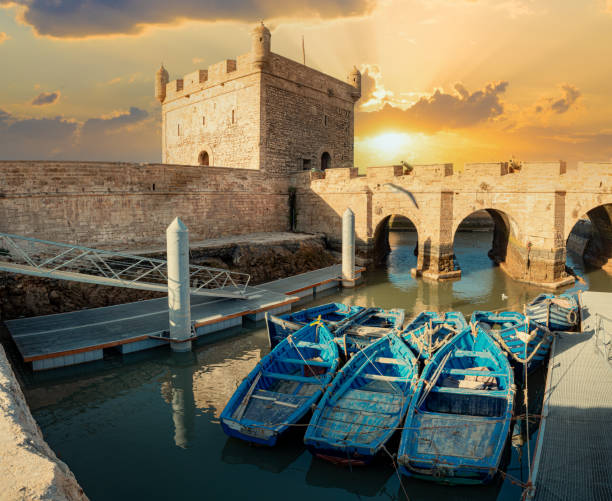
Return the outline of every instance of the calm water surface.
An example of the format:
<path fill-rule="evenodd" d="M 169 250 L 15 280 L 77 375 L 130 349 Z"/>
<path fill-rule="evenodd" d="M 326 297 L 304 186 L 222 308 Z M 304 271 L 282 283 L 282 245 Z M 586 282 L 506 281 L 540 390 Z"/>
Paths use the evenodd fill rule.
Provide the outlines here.
<path fill-rule="evenodd" d="M 224 499 L 311 500 L 377 499 L 404 500 L 407 492 L 410 500 L 515 500 L 520 498 L 521 489 L 508 481 L 477 487 L 448 487 L 403 478 L 403 488 L 391 463 L 383 462 L 366 468 L 344 469 L 313 458 L 302 446 L 300 429 L 273 449 L 252 447 L 224 435 L 218 422 L 220 412 L 240 381 L 268 351 L 265 327 L 258 325 L 250 329 L 239 329 L 197 346 L 192 353 L 179 355 L 160 349 L 30 376 L 26 393 L 34 414 L 52 448 L 69 465 L 91 500 Z M 438 284 L 412 279 L 409 270 L 417 264 L 414 254 L 415 235 L 410 233 L 391 233 L 392 250 L 386 268 L 369 273 L 365 285 L 352 291 L 335 291 L 308 304 L 338 301 L 366 306 L 403 307 L 409 317 L 424 309 L 459 310 L 468 315 L 475 309 L 517 308 L 540 292 L 538 288 L 520 284 L 509 279 L 487 258 L 491 233 L 464 233 L 457 236 L 456 253 L 464 275 L 460 281 Z M 612 291 L 612 277 L 600 271 L 585 271 L 578 262 L 570 262 L 593 290 Z M 537 412 L 542 395 L 544 371 L 538 371 L 530 381 L 530 412 Z M 506 472 L 518 478 L 527 479 L 527 462 L 508 450 Z M 537 436 L 532 433 L 532 449 Z"/>

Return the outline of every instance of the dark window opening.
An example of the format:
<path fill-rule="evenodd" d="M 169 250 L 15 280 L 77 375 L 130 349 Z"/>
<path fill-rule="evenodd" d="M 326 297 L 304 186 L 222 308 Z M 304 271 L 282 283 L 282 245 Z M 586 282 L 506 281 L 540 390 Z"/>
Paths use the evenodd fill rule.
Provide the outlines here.
<path fill-rule="evenodd" d="M 328 116 L 326 115 L 324 115 L 324 125 L 327 126 L 328 124 Z"/>
<path fill-rule="evenodd" d="M 324 152 L 321 157 L 321 170 L 325 170 L 331 168 L 331 157 L 329 153 L 328 152 Z"/>
<path fill-rule="evenodd" d="M 209 156 L 207 152 L 206 151 L 202 151 L 199 155 L 198 160 L 199 165 L 204 166 L 209 166 Z"/>
<path fill-rule="evenodd" d="M 181 125 L 179 124 L 177 124 L 177 135 L 180 136 L 181 136 Z"/>
<path fill-rule="evenodd" d="M 206 120 L 205 116 L 202 116 L 202 126 L 205 126 L 206 124 Z"/>
<path fill-rule="evenodd" d="M 303 159 L 302 162 L 302 166 L 303 170 L 310 170 L 311 168 L 311 160 L 309 159 Z"/>
<path fill-rule="evenodd" d="M 235 110 L 232 110 L 232 114 L 231 121 L 233 125 L 235 122 Z"/>

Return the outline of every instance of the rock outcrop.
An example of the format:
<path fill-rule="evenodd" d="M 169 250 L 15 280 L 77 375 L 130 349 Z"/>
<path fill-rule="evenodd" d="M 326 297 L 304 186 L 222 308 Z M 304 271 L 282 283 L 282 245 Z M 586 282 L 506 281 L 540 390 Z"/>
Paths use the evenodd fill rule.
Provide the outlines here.
<path fill-rule="evenodd" d="M 75 477 L 66 464 L 60 461 L 45 441 L 39 428 L 30 411 L 18 382 L 6 357 L 4 350 L 0 345 L 0 500 L 23 500 L 84 501 L 88 499 L 79 485 Z"/>

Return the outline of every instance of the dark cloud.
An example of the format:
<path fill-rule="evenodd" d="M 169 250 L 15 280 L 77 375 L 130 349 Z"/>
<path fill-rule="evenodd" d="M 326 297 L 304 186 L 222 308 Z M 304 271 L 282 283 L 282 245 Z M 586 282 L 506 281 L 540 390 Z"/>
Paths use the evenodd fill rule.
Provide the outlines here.
<path fill-rule="evenodd" d="M 148 117 L 147 111 L 134 107 L 130 107 L 129 112 L 124 112 L 108 118 L 96 118 L 88 119 L 84 124 L 81 133 L 83 138 L 94 137 L 114 132 L 121 128 L 141 122 Z"/>
<path fill-rule="evenodd" d="M 464 128 L 477 124 L 502 115 L 504 110 L 503 104 L 500 98 L 508 86 L 508 82 L 493 82 L 488 84 L 481 90 L 470 93 L 465 86 L 459 83 L 454 86 L 455 93 L 446 93 L 437 89 L 431 96 L 420 98 L 415 104 L 404 110 L 393 106 L 387 103 L 381 110 L 372 112 L 357 112 L 355 129 L 357 135 L 368 135 L 385 128 L 396 128 L 427 132 L 431 133 L 442 130 Z"/>
<path fill-rule="evenodd" d="M 578 99 L 582 95 L 578 88 L 570 84 L 562 84 L 561 88 L 564 94 L 562 98 L 555 100 L 551 102 L 551 108 L 555 113 L 561 114 L 567 112 L 571 107 Z"/>
<path fill-rule="evenodd" d="M 20 118 L 0 109 L 0 160 L 43 160 L 47 159 L 68 160 L 133 161 L 143 161 L 160 162 L 161 148 L 159 117 L 152 117 L 144 110 L 132 106 L 128 112 L 123 112 L 107 118 L 92 118 L 81 123 L 61 117 L 36 119 L 28 118 Z"/>
<path fill-rule="evenodd" d="M 376 88 L 376 80 L 372 73 L 373 71 L 369 66 L 362 71 L 361 86 L 361 102 L 364 103 L 371 99 Z"/>
<path fill-rule="evenodd" d="M 32 100 L 31 104 L 35 106 L 41 106 L 46 105 L 53 104 L 59 101 L 60 95 L 59 90 L 54 92 L 43 92 L 36 97 Z"/>
<path fill-rule="evenodd" d="M 0 0 L 0 5 L 15 3 L 24 7 L 23 20 L 35 28 L 39 34 L 57 37 L 82 37 L 113 34 L 135 34 L 141 32 L 145 25 L 154 24 L 168 24 L 187 19 L 204 20 L 232 20 L 254 22 L 260 19 L 270 19 L 282 17 L 304 17 L 331 18 L 348 17 L 367 14 L 373 9 L 377 0 L 293 0 L 280 2 L 255 0 L 187 0 L 179 2 L 170 2 L 166 0 Z"/>

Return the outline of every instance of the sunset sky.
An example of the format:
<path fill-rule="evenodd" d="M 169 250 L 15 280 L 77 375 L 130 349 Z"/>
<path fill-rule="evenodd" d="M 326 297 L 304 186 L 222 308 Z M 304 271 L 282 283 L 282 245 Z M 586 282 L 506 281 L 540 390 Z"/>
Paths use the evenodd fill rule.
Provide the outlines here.
<path fill-rule="evenodd" d="M 249 51 L 252 24 L 263 18 L 272 32 L 272 51 L 300 61 L 302 35 L 305 40 L 307 64 L 344 80 L 354 64 L 363 71 L 363 97 L 356 108 L 355 163 L 361 167 L 407 161 L 411 163 L 501 161 L 514 157 L 520 160 L 612 161 L 612 0 L 192 0 L 172 2 L 157 0 L 0 0 L 0 159 L 43 159 L 161 161 L 160 107 L 153 94 L 153 75 L 163 60 L 171 79 Z"/>

